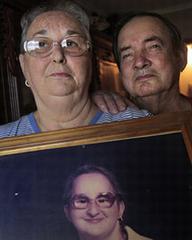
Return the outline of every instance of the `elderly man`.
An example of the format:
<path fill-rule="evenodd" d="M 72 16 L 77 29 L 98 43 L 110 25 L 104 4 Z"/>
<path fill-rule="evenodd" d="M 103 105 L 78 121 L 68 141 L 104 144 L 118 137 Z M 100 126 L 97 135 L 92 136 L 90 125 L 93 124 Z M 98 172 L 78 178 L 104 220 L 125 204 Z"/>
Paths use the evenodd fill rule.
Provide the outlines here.
<path fill-rule="evenodd" d="M 128 14 L 119 21 L 115 29 L 113 47 L 115 58 L 119 68 L 122 81 L 125 88 L 129 94 L 131 100 L 140 108 L 148 109 L 151 113 L 156 114 L 173 111 L 188 110 L 192 110 L 192 106 L 189 100 L 180 94 L 179 89 L 179 81 L 180 73 L 184 68 L 186 64 L 186 47 L 177 28 L 168 20 L 160 15 L 155 13 L 143 12 L 138 12 L 136 13 Z M 112 112 L 117 110 L 112 108 Z"/>

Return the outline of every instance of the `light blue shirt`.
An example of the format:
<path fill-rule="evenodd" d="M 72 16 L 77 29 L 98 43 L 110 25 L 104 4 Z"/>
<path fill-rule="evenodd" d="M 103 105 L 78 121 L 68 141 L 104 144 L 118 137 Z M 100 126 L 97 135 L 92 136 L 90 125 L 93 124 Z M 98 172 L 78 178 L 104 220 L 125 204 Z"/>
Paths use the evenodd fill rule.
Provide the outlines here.
<path fill-rule="evenodd" d="M 39 128 L 34 116 L 34 112 L 29 114 L 22 117 L 16 121 L 2 125 L 0 127 L 0 138 L 18 136 L 22 135 L 26 135 L 35 133 L 39 133 L 41 132 L 40 128 Z M 117 121 L 140 118 L 143 117 L 152 116 L 150 115 L 152 114 L 145 110 L 139 110 L 135 108 L 129 107 L 124 111 L 116 114 L 106 113 L 98 111 L 91 121 L 90 121 L 89 125 L 97 124 L 106 123 Z"/>

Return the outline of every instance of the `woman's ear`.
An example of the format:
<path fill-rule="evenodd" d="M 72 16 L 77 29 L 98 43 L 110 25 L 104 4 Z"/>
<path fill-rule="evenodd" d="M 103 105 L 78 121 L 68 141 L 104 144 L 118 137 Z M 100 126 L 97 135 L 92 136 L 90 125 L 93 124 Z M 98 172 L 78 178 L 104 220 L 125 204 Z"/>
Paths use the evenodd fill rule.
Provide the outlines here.
<path fill-rule="evenodd" d="M 123 201 L 120 201 L 119 206 L 119 218 L 122 218 L 123 215 L 125 210 L 125 205 Z"/>
<path fill-rule="evenodd" d="M 19 55 L 19 60 L 22 71 L 24 74 L 24 55 L 22 54 Z"/>
<path fill-rule="evenodd" d="M 70 220 L 71 222 L 71 219 L 68 207 L 64 206 L 64 211 L 65 215 L 69 222 Z"/>

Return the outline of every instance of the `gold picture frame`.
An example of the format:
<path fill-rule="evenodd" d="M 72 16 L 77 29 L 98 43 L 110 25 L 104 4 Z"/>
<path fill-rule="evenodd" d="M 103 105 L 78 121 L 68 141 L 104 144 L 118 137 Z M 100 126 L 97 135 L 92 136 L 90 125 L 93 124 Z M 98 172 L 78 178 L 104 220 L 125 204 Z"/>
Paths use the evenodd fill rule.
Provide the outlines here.
<path fill-rule="evenodd" d="M 0 239 L 12 240 L 17 239 L 39 240 L 56 239 L 73 239 L 74 232 L 73 228 L 64 217 L 62 201 L 62 187 L 67 176 L 77 167 L 86 164 L 94 164 L 108 168 L 116 175 L 125 194 L 128 205 L 125 215 L 126 223 L 140 233 L 153 239 L 179 239 L 191 239 L 192 235 L 191 226 L 192 203 L 191 188 L 192 134 L 192 112 L 179 112 L 159 115 L 147 118 L 96 125 L 30 135 L 0 139 L 0 203 L 1 207 L 0 222 Z"/>

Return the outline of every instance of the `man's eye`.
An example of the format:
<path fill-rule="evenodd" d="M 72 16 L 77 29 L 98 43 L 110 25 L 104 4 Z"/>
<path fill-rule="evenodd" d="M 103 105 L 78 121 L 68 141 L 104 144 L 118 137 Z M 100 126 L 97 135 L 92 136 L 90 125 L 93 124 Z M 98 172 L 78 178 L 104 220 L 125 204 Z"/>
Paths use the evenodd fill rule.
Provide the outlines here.
<path fill-rule="evenodd" d="M 130 57 L 130 54 L 124 54 L 122 57 L 122 59 L 124 59 Z"/>
<path fill-rule="evenodd" d="M 159 44 L 154 44 L 149 47 L 152 49 L 161 49 L 161 45 Z"/>
<path fill-rule="evenodd" d="M 124 60 L 126 59 L 129 60 L 133 58 L 133 54 L 129 53 L 124 53 L 123 55 L 122 53 L 121 59 Z"/>

